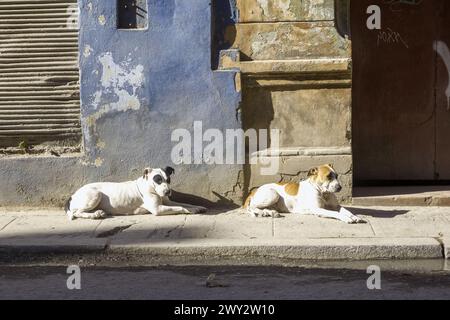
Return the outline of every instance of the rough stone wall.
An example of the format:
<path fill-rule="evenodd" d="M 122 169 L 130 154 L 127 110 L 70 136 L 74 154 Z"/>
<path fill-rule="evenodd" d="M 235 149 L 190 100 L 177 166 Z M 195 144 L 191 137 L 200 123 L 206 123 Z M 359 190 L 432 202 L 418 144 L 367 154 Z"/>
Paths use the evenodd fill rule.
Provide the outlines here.
<path fill-rule="evenodd" d="M 68 196 L 83 184 L 96 181 L 119 181 L 135 179 L 140 176 L 145 166 L 158 167 L 172 165 L 177 171 L 172 183 L 174 189 L 182 193 L 193 194 L 212 203 L 227 204 L 241 201 L 242 165 L 173 165 L 170 157 L 172 148 L 171 133 L 176 127 L 192 130 L 194 121 L 202 121 L 204 130 L 214 128 L 222 130 L 243 127 L 236 115 L 241 97 L 235 82 L 235 72 L 211 72 L 211 9 L 209 1 L 199 0 L 182 1 L 170 0 L 148 0 L 149 27 L 145 30 L 118 30 L 116 19 L 116 1 L 100 1 L 80 0 L 80 30 L 81 118 L 83 133 L 83 151 L 79 154 L 66 154 L 60 157 L 48 155 L 36 156 L 7 156 L 0 158 L 0 205 L 61 205 Z"/>

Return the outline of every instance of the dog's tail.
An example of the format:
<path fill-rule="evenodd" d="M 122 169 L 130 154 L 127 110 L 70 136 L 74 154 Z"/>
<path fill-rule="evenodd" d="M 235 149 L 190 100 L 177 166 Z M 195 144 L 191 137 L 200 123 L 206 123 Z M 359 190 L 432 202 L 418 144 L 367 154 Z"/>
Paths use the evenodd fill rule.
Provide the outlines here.
<path fill-rule="evenodd" d="M 251 199 L 252 199 L 255 194 L 257 190 L 258 189 L 255 189 L 250 192 L 250 193 L 247 197 L 244 203 L 242 208 L 247 209 L 249 207 Z"/>
<path fill-rule="evenodd" d="M 72 198 L 71 196 L 65 203 L 64 208 L 65 213 L 66 213 L 69 218 L 69 220 L 73 220 L 73 214 L 70 209 L 70 205 Z"/>

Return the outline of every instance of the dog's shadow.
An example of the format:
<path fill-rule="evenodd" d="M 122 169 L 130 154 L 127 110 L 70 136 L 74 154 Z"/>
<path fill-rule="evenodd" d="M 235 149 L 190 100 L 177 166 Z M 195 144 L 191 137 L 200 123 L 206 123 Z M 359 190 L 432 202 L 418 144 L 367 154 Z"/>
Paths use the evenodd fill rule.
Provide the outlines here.
<path fill-rule="evenodd" d="M 206 214 L 211 215 L 218 214 L 222 212 L 237 209 L 240 207 L 230 200 L 215 192 L 212 193 L 219 199 L 215 202 L 205 198 L 190 194 L 183 193 L 178 191 L 172 190 L 172 194 L 170 199 L 174 201 L 184 203 L 206 207 L 208 210 Z"/>
<path fill-rule="evenodd" d="M 393 218 L 397 216 L 404 215 L 411 211 L 407 210 L 388 210 L 370 209 L 366 208 L 350 207 L 346 207 L 349 211 L 356 215 L 371 216 L 369 217 L 380 218 Z"/>

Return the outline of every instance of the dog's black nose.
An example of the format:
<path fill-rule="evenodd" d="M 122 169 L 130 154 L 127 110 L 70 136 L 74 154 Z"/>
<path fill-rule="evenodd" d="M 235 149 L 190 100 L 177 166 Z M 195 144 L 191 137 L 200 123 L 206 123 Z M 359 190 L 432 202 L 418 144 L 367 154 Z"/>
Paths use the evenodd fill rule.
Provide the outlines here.
<path fill-rule="evenodd" d="M 165 197 L 166 196 L 170 196 L 171 194 L 171 190 L 168 190 L 164 192 Z"/>
<path fill-rule="evenodd" d="M 337 192 L 340 192 L 342 190 L 342 186 L 340 184 L 337 189 Z"/>

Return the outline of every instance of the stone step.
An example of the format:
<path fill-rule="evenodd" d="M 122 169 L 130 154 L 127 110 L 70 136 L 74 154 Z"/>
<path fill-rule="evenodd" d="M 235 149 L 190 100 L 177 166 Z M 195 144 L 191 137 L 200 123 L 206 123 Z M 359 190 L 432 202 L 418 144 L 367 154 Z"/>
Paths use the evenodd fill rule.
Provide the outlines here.
<path fill-rule="evenodd" d="M 360 206 L 435 206 L 450 207 L 450 186 L 397 186 L 393 187 L 355 187 L 353 190 L 353 205 Z"/>

